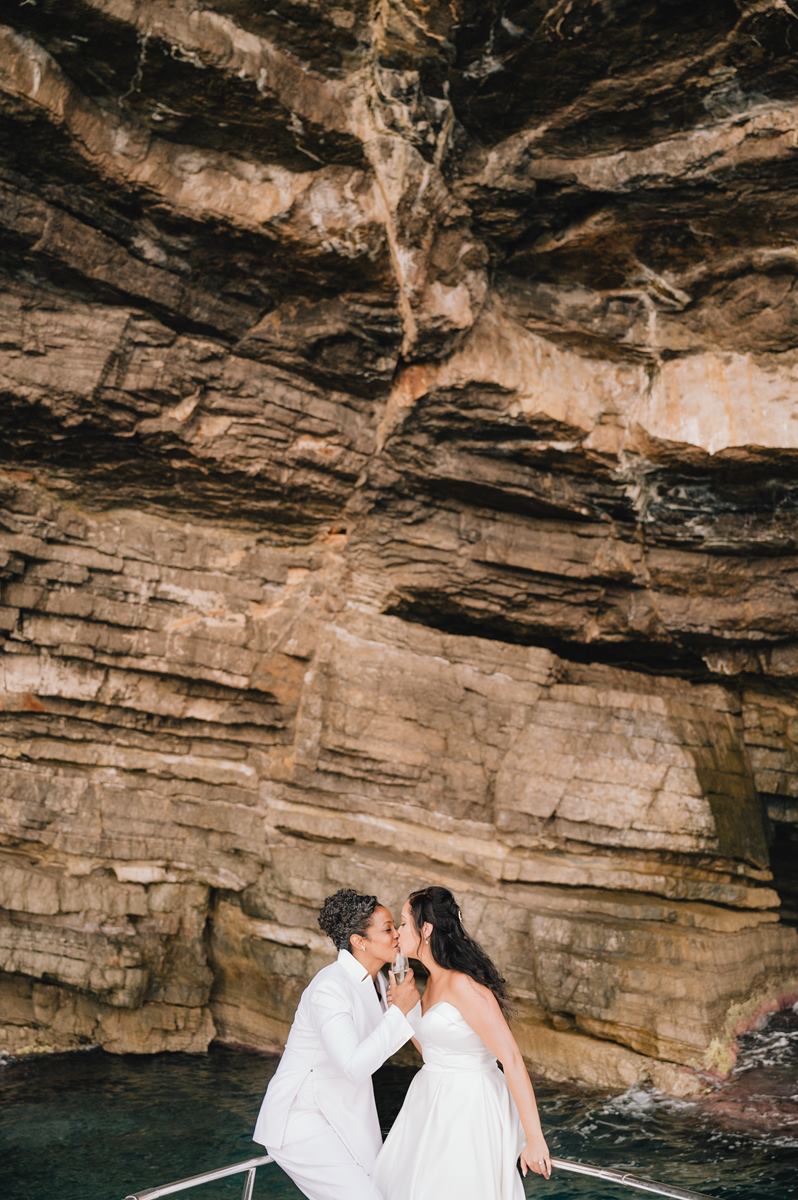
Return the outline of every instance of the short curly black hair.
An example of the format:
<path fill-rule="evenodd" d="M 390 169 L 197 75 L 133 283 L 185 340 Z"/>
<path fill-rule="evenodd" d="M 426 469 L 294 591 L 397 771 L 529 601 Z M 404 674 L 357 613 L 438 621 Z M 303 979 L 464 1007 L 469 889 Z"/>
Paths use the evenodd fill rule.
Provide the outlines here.
<path fill-rule="evenodd" d="M 350 950 L 350 937 L 354 934 L 364 935 L 375 910 L 380 904 L 376 896 L 359 894 L 352 889 L 343 888 L 326 898 L 318 916 L 318 923 L 323 932 L 329 936 L 337 948 Z"/>

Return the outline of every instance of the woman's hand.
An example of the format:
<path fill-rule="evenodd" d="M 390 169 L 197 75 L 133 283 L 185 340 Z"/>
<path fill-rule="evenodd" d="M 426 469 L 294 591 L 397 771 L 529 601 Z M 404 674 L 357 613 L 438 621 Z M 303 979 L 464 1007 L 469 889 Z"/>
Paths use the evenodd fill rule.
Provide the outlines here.
<path fill-rule="evenodd" d="M 408 967 L 403 981 L 398 984 L 392 971 L 389 971 L 389 984 L 387 992 L 387 999 L 388 1005 L 396 1005 L 406 1016 L 421 998 L 416 985 L 412 969 Z"/>
<path fill-rule="evenodd" d="M 544 1138 L 540 1136 L 531 1138 L 524 1147 L 520 1156 L 521 1169 L 524 1177 L 529 1169 L 547 1180 L 551 1174 L 551 1160 L 548 1148 Z"/>

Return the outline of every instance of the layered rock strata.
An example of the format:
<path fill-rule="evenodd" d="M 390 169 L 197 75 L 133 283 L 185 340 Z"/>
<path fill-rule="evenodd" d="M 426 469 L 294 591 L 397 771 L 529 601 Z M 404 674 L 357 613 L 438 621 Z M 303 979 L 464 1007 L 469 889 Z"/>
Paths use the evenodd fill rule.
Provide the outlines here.
<path fill-rule="evenodd" d="M 798 703 L 795 268 L 793 5 L 648 3 L 278 4 L 11 0 L 0 35 L 3 285 L 0 297 L 2 709 L 0 713 L 0 1048 L 14 1053 L 100 1044 L 111 1050 L 203 1049 L 212 1038 L 278 1047 L 304 981 L 329 955 L 314 922 L 319 900 L 342 883 L 377 891 L 395 905 L 412 886 L 435 879 L 456 889 L 468 923 L 507 973 L 525 1054 L 548 1076 L 621 1086 L 643 1080 L 683 1093 L 730 1066 L 736 1032 L 798 994 L 795 869 Z"/>

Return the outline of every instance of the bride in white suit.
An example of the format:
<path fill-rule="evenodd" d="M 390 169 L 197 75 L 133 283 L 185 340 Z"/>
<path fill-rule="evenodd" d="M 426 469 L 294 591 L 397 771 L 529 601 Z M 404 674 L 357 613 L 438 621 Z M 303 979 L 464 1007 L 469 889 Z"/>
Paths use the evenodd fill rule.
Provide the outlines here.
<path fill-rule="evenodd" d="M 253 1135 L 310 1200 L 382 1200 L 370 1177 L 382 1142 L 370 1076 L 413 1035 L 406 1015 L 420 998 L 410 970 L 401 984 L 393 983 L 388 1004 L 382 968 L 393 961 L 398 947 L 398 934 L 390 911 L 374 897 L 343 888 L 326 900 L 319 914 L 319 924 L 338 949 L 338 959 L 317 973 L 301 996 L 281 1061 L 264 1097 Z"/>

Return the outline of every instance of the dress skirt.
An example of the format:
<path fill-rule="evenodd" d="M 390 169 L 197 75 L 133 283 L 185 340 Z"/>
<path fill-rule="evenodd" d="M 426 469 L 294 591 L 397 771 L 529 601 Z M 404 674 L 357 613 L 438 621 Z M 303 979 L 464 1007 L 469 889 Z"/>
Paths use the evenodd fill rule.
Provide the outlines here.
<path fill-rule="evenodd" d="M 402 1109 L 378 1157 L 373 1180 L 384 1200 L 523 1200 L 524 1188 L 516 1163 L 525 1142 L 517 1112 L 502 1071 L 494 1064 L 473 1068 L 451 1068 L 425 1064 L 412 1081 Z"/>

